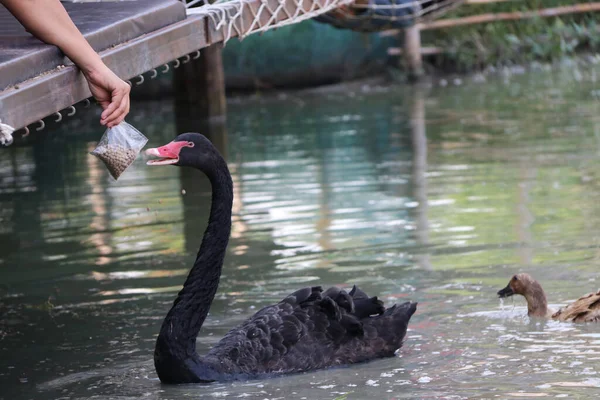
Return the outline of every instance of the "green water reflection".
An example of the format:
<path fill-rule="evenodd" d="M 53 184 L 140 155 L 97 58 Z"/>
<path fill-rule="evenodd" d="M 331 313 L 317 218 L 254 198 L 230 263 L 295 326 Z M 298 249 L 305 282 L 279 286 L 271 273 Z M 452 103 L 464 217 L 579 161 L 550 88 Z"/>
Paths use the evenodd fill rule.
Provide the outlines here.
<path fill-rule="evenodd" d="M 598 225 L 600 121 L 595 69 L 579 68 L 501 76 L 484 83 L 467 82 L 459 86 L 424 88 L 359 86 L 343 91 L 268 96 L 230 100 L 227 127 L 207 132 L 229 161 L 235 187 L 233 230 L 222 283 L 198 342 L 202 352 L 250 314 L 303 285 L 358 285 L 390 302 L 412 299 L 420 302 L 405 345 L 398 357 L 362 365 L 271 380 L 168 388 L 157 381 L 151 361 L 155 335 L 192 262 L 208 216 L 210 185 L 198 172 L 170 167 L 146 167 L 142 157 L 115 183 L 98 160 L 88 154 L 100 136 L 96 111 L 33 135 L 27 143 L 0 151 L 0 398 L 241 398 L 396 399 L 400 398 L 585 397 L 599 391 L 600 325 L 534 324 L 527 320 L 521 298 L 500 306 L 495 294 L 515 271 L 526 270 L 541 280 L 552 303 L 561 304 L 598 288 Z M 193 124 L 197 116 L 174 113 L 171 101 L 136 104 L 128 121 L 150 137 L 149 145 L 162 145 Z"/>

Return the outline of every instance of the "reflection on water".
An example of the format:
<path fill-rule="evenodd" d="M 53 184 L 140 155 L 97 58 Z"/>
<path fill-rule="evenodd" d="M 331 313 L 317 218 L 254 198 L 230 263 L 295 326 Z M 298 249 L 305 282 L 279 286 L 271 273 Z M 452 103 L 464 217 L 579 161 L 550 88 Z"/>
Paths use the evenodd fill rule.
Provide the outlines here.
<path fill-rule="evenodd" d="M 598 222 L 600 128 L 594 71 L 565 71 L 533 74 L 439 89 L 369 88 L 314 94 L 282 94 L 275 97 L 231 100 L 227 126 L 207 132 L 228 159 L 235 187 L 232 237 L 219 292 L 198 341 L 202 353 L 247 316 L 303 285 L 358 285 L 389 303 L 411 299 L 421 303 L 399 356 L 357 366 L 259 381 L 173 387 L 159 385 L 151 360 L 156 333 L 194 258 L 209 214 L 210 182 L 196 171 L 167 167 L 147 167 L 141 158 L 115 183 L 100 163 L 88 153 L 102 133 L 94 113 L 43 132 L 26 145 L 1 150 L 0 161 L 0 399 L 173 398 L 340 399 L 586 397 L 599 388 L 600 326 L 529 321 L 522 298 L 509 299 L 501 305 L 494 295 L 515 271 L 526 270 L 541 280 L 551 302 L 558 306 L 598 288 Z M 150 145 L 162 145 L 194 123 L 194 119 L 175 121 L 170 102 L 136 104 L 129 121 L 150 137 Z"/>

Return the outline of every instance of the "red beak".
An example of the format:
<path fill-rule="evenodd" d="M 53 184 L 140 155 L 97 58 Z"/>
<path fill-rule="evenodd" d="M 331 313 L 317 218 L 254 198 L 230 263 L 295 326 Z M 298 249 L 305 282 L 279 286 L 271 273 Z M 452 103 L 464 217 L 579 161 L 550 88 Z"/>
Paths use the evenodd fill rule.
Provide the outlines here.
<path fill-rule="evenodd" d="M 173 141 L 163 146 L 156 148 L 150 148 L 145 151 L 146 155 L 151 155 L 161 158 L 157 160 L 149 160 L 146 165 L 169 165 L 176 164 L 179 160 L 179 156 L 182 148 L 187 147 L 194 147 L 194 143 L 185 141 Z"/>

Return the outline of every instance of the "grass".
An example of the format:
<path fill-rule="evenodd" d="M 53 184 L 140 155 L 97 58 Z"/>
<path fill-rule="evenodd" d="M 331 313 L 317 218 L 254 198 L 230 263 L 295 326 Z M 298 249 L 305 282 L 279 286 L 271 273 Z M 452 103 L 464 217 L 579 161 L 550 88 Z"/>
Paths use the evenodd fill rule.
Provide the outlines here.
<path fill-rule="evenodd" d="M 447 50 L 444 54 L 426 58 L 428 64 L 440 69 L 467 72 L 484 68 L 491 65 L 498 66 L 530 63 L 534 61 L 551 62 L 564 57 L 570 57 L 583 52 L 600 53 L 600 13 L 589 13 L 547 18 L 536 18 L 517 21 L 506 21 L 456 27 L 422 32 L 422 41 L 424 46 L 437 46 Z M 482 5 L 463 5 L 443 17 L 452 18 L 488 13 L 523 11 L 577 4 L 577 1 L 551 0 L 524 0 L 519 1 Z"/>

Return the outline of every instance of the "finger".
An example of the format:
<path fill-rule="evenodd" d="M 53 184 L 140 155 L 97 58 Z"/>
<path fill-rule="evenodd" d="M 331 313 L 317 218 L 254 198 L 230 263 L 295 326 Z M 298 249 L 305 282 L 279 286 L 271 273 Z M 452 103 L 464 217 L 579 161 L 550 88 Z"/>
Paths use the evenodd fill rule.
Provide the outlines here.
<path fill-rule="evenodd" d="M 111 123 L 114 127 L 124 120 L 129 111 L 129 96 L 125 96 L 120 107 L 119 107 L 115 113 L 116 116 L 117 114 L 117 118 L 111 122 Z"/>
<path fill-rule="evenodd" d="M 116 126 L 120 124 L 120 123 L 124 121 L 125 117 L 124 113 L 123 115 L 122 115 L 113 122 L 111 128 L 114 126 Z"/>
<path fill-rule="evenodd" d="M 116 105 L 110 114 L 106 115 L 102 120 L 101 118 L 101 123 L 110 127 L 114 126 L 114 120 L 118 118 L 122 113 L 124 108 L 124 102 L 128 107 L 129 101 L 129 94 L 127 89 L 125 92 L 114 96 L 114 101 L 112 102 Z"/>
<path fill-rule="evenodd" d="M 120 89 L 113 90 L 110 104 L 105 109 L 101 115 L 101 123 L 107 124 L 105 123 L 111 119 L 112 115 L 121 105 L 122 101 L 124 97 L 129 98 L 130 86 L 123 82 L 124 84 Z"/>
<path fill-rule="evenodd" d="M 112 127 L 117 125 L 124 119 L 127 114 L 129 110 L 129 96 L 123 97 L 119 106 L 109 117 L 106 121 L 106 126 Z"/>
<path fill-rule="evenodd" d="M 108 92 L 104 89 L 98 87 L 90 82 L 89 82 L 88 86 L 92 95 L 96 101 L 96 104 L 100 105 L 104 111 L 106 109 L 108 108 L 111 102 L 110 96 L 110 92 Z"/>
<path fill-rule="evenodd" d="M 104 110 L 101 115 L 101 124 L 105 125 L 111 119 L 113 115 L 120 105 L 124 97 L 124 93 L 116 93 L 112 98 L 110 103 Z"/>
<path fill-rule="evenodd" d="M 111 123 L 112 126 L 116 126 L 123 122 L 127 114 L 128 113 L 123 113 L 115 120 Z"/>
<path fill-rule="evenodd" d="M 104 110 L 106 110 L 110 105 L 110 101 L 101 101 L 97 100 L 97 104 Z M 103 121 L 103 117 L 101 114 L 100 122 L 103 126 L 104 125 Z M 104 111 L 103 112 L 104 114 Z"/>

